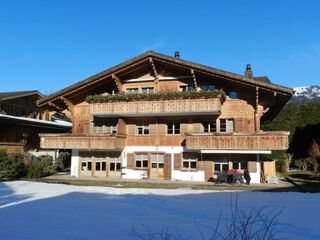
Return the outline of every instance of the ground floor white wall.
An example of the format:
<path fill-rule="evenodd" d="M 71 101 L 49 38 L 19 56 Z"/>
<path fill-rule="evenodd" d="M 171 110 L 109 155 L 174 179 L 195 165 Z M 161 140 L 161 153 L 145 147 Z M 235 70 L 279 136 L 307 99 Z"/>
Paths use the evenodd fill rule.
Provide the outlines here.
<path fill-rule="evenodd" d="M 129 169 L 127 166 L 127 158 L 128 154 L 137 152 L 141 153 L 145 152 L 146 153 L 152 152 L 153 153 L 159 152 L 160 153 L 171 154 L 171 180 L 176 181 L 176 180 L 185 181 L 205 181 L 205 172 L 197 170 L 191 171 L 182 171 L 174 169 L 174 154 L 179 153 L 187 152 L 189 151 L 180 146 L 172 147 L 163 147 L 141 146 L 129 146 L 122 150 L 120 156 L 122 165 L 121 174 L 121 178 L 126 179 L 148 179 L 148 171 L 146 170 Z M 75 149 L 72 150 L 71 167 L 71 176 L 79 177 L 79 167 L 80 159 L 79 152 L 85 152 L 84 150 L 80 150 Z M 252 153 L 256 158 L 256 172 L 250 172 L 251 183 L 260 183 L 261 179 L 261 170 L 260 155 L 257 153 Z M 236 152 L 237 155 L 242 153 Z M 227 152 L 232 154 L 232 151 Z M 103 152 L 108 151 L 107 149 Z"/>

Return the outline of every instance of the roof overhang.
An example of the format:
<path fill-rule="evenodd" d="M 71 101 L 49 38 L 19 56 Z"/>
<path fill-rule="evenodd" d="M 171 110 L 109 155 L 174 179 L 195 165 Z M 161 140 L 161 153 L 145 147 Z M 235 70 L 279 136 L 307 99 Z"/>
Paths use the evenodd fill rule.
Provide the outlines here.
<path fill-rule="evenodd" d="M 138 56 L 106 70 L 100 73 L 81 81 L 77 83 L 52 94 L 38 101 L 38 106 L 43 106 L 57 100 L 61 100 L 61 97 L 70 97 L 74 94 L 76 94 L 87 89 L 92 89 L 96 85 L 109 78 L 111 79 L 113 75 L 118 75 L 116 74 L 122 73 L 142 64 L 147 64 L 151 59 L 153 63 L 163 63 L 181 68 L 190 70 L 191 69 L 197 72 L 221 78 L 241 84 L 257 87 L 271 91 L 274 91 L 282 95 L 287 96 L 289 100 L 293 93 L 293 89 L 265 82 L 261 82 L 251 78 L 225 71 L 203 65 L 157 53 L 152 51 L 148 51 Z"/>
<path fill-rule="evenodd" d="M 214 150 L 200 150 L 200 153 L 205 154 L 271 154 L 271 150 L 238 150 L 234 149 L 230 150 L 216 150 L 212 149 Z"/>

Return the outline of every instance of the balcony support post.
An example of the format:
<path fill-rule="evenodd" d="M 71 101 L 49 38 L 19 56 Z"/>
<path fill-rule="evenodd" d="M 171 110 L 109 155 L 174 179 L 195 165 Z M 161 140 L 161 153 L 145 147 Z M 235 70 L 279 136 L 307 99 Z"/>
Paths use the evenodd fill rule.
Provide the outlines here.
<path fill-rule="evenodd" d="M 123 87 L 121 79 L 115 74 L 112 74 L 112 78 L 114 81 L 117 87 L 119 92 L 122 92 L 123 91 Z"/>
<path fill-rule="evenodd" d="M 159 79 L 159 75 L 155 64 L 152 58 L 150 56 L 149 61 L 151 64 L 152 69 L 154 78 L 155 78 L 155 91 L 156 93 L 159 92 L 159 86 L 158 88 Z"/>

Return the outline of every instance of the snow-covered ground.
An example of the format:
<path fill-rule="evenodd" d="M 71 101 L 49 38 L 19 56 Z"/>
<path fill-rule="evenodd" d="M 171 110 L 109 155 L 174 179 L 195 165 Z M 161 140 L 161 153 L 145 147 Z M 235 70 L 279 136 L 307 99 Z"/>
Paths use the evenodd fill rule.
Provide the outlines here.
<path fill-rule="evenodd" d="M 210 231 L 205 226 L 215 226 L 221 213 L 221 223 L 228 220 L 231 214 L 230 207 L 232 199 L 238 198 L 238 207 L 242 209 L 260 208 L 264 207 L 282 209 L 282 213 L 279 217 L 278 236 L 290 239 L 320 239 L 320 194 L 313 194 L 286 192 L 281 193 L 253 192 L 218 192 L 181 189 L 170 190 L 166 189 L 159 190 L 147 189 L 126 189 L 99 187 L 87 187 L 39 183 L 23 181 L 0 183 L 0 239 L 30 239 L 34 240 L 43 239 L 137 239 L 132 236 L 133 228 L 143 233 L 146 225 L 151 231 L 160 232 L 162 227 L 168 227 L 170 232 L 179 232 L 184 238 L 195 239 L 201 239 L 196 228 L 197 225 L 204 234 Z"/>

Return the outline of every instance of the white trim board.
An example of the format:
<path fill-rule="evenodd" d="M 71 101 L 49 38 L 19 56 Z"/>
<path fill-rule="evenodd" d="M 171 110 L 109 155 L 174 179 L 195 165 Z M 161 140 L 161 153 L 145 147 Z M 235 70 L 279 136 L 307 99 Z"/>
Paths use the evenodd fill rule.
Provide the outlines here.
<path fill-rule="evenodd" d="M 271 154 L 271 150 L 200 150 L 200 153 L 206 154 L 215 153 L 227 153 L 244 154 Z"/>

